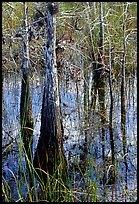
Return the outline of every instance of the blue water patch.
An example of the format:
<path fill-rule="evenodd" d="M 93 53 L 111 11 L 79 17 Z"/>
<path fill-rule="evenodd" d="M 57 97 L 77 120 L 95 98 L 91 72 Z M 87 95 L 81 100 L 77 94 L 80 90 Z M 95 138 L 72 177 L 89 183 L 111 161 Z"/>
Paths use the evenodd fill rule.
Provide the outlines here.
<path fill-rule="evenodd" d="M 104 169 L 102 154 L 102 137 L 101 119 L 99 113 L 99 104 L 97 100 L 95 113 L 89 112 L 90 117 L 88 121 L 84 118 L 84 92 L 83 83 L 78 83 L 78 91 L 77 88 L 77 84 L 73 81 L 69 83 L 68 87 L 61 83 L 60 87 L 61 99 L 61 107 L 64 130 L 64 145 L 66 157 L 72 167 L 75 161 L 81 165 L 83 162 L 83 158 L 87 158 L 89 168 L 87 170 L 87 177 L 98 186 L 98 195 L 101 199 L 104 190 L 102 185 L 103 167 Z M 24 154 L 19 156 L 19 151 L 17 141 L 20 141 L 20 107 L 21 85 L 21 78 L 17 78 L 11 77 L 4 80 L 3 99 L 2 126 L 3 126 L 2 133 L 3 131 L 2 146 L 4 147 L 8 144 L 7 150 L 3 152 L 2 167 L 2 172 L 7 182 L 16 189 L 16 183 L 13 175 L 15 175 L 17 179 L 19 172 L 24 174 L 26 164 Z M 123 191 L 125 185 L 127 185 L 128 189 L 132 190 L 136 188 L 137 162 L 137 118 L 136 91 L 129 96 L 130 104 L 127 102 L 126 113 L 126 148 L 127 154 L 123 155 L 123 149 L 120 119 L 121 121 L 120 110 L 120 96 L 118 91 L 118 87 L 115 87 L 114 98 L 115 99 L 113 114 L 113 133 L 115 146 L 116 172 L 117 172 L 115 190 L 118 191 Z M 34 123 L 33 156 L 35 152 L 40 134 L 41 117 L 41 113 L 43 93 L 43 88 L 44 86 L 43 81 L 36 77 L 30 84 L 30 90 L 32 102 L 32 108 Z M 109 128 L 108 124 L 103 127 L 105 131 L 105 156 L 107 157 L 108 163 L 106 166 L 106 171 L 109 171 L 111 156 L 112 155 L 110 143 Z M 106 112 L 109 117 L 110 100 L 109 95 L 106 93 Z M 79 187 L 83 188 L 84 183 L 80 181 L 80 174 L 77 170 L 76 180 L 77 184 L 82 185 Z M 25 182 L 22 188 L 25 196 L 27 190 Z M 22 170 L 20 169 L 19 164 L 22 157 Z M 127 166 L 125 165 L 124 160 L 125 155 L 126 157 Z M 110 190 L 112 187 L 107 185 L 106 188 Z M 16 199 L 18 199 L 18 192 L 16 192 Z M 87 140 L 87 150 L 85 145 Z M 134 107 L 133 104 L 133 95 L 134 97 Z M 107 121 L 110 119 L 107 116 Z"/>

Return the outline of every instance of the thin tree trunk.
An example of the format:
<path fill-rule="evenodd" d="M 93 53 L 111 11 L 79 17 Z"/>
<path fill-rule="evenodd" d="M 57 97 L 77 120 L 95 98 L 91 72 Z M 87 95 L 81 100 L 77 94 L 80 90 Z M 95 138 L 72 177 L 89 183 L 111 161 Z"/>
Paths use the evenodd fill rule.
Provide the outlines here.
<path fill-rule="evenodd" d="M 88 76 L 87 64 L 84 60 L 84 119 L 87 120 L 88 120 L 88 89 L 87 84 L 88 82 L 88 78 L 87 74 Z"/>
<path fill-rule="evenodd" d="M 48 12 L 47 17 L 48 15 L 47 28 L 46 53 L 46 74 L 44 92 L 43 96 L 43 100 L 41 116 L 41 131 L 37 149 L 35 153 L 34 162 L 34 167 L 39 168 L 43 170 L 48 174 L 43 174 L 42 177 L 45 183 L 48 182 L 48 175 L 54 176 L 62 182 L 65 182 L 66 178 L 66 160 L 64 152 L 63 141 L 63 134 L 61 125 L 60 102 L 59 103 L 58 79 L 56 63 L 56 55 L 55 51 L 56 35 L 56 18 L 53 14 L 54 9 L 55 10 L 57 5 L 50 2 L 47 3 Z M 51 183 L 51 191 L 53 183 Z M 59 186 L 59 184 L 56 185 Z"/>
<path fill-rule="evenodd" d="M 100 36 L 99 47 L 98 60 L 98 64 L 97 69 L 98 67 L 97 74 L 97 85 L 98 91 L 99 105 L 100 109 L 101 121 L 102 129 L 101 127 L 102 135 L 102 156 L 104 164 L 103 185 L 106 181 L 106 176 L 105 159 L 105 129 L 106 119 L 105 102 L 105 78 L 104 65 L 103 56 L 104 58 L 104 53 L 103 40 L 104 36 L 103 25 L 103 21 L 102 2 L 99 3 L 100 13 Z"/>
<path fill-rule="evenodd" d="M 122 63 L 122 74 L 121 91 L 121 129 L 122 135 L 123 149 L 124 161 L 126 170 L 125 173 L 125 181 L 126 185 L 125 188 L 127 191 L 127 175 L 128 167 L 126 159 L 126 133 L 125 129 L 126 121 L 126 102 L 125 85 L 125 68 L 126 52 L 126 38 L 125 34 L 126 30 L 126 17 L 127 7 L 128 7 L 127 5 L 125 10 L 125 3 L 123 3 L 123 50 L 124 48 Z M 126 195 L 125 197 L 125 203 L 126 201 Z"/>
<path fill-rule="evenodd" d="M 123 50 L 124 48 L 122 63 L 122 74 L 121 72 L 122 76 L 121 89 L 121 128 L 122 134 L 123 150 L 124 155 L 126 152 L 126 143 L 125 132 L 126 116 L 126 110 L 125 103 L 126 99 L 125 90 L 125 65 L 126 51 L 126 47 L 125 32 L 125 16 L 124 11 L 125 13 L 124 5 L 123 3 Z"/>
<path fill-rule="evenodd" d="M 24 3 L 24 22 L 23 20 L 25 31 L 25 35 L 23 43 L 24 43 L 24 57 L 22 67 L 21 66 L 22 72 L 22 79 L 21 96 L 20 111 L 21 135 L 23 140 L 24 146 L 26 152 L 25 153 L 28 157 L 29 161 L 32 161 L 32 157 L 33 149 L 32 151 L 33 139 L 33 124 L 32 109 L 32 105 L 31 101 L 29 84 L 28 71 L 29 52 L 28 36 L 27 17 L 27 6 L 25 2 Z M 26 164 L 28 172 L 29 172 L 29 176 L 32 176 L 31 175 L 30 169 L 28 165 L 28 160 L 26 160 Z M 31 181 L 31 177 L 30 177 L 30 181 Z"/>
<path fill-rule="evenodd" d="M 93 37 L 94 31 L 92 30 L 90 34 L 90 41 L 92 46 L 92 50 L 91 53 L 92 51 L 91 57 L 92 55 L 92 81 L 91 94 L 91 98 L 90 109 L 92 109 L 94 113 L 96 107 L 96 103 L 97 91 L 97 70 L 96 72 L 97 64 L 95 54 L 94 46 L 93 41 Z M 96 12 L 95 3 L 96 2 L 92 2 L 92 14 L 91 16 L 93 21 L 95 18 Z"/>
<path fill-rule="evenodd" d="M 110 141 L 111 149 L 112 159 L 113 171 L 111 171 L 111 179 L 109 179 L 110 182 L 115 183 L 115 154 L 114 143 L 113 128 L 113 93 L 112 88 L 113 90 L 112 79 L 112 58 L 111 49 L 111 45 L 110 38 L 108 43 L 109 45 L 108 53 L 109 53 L 109 78 L 110 94 L 110 106 L 109 121 L 109 125 Z M 108 30 L 108 35 L 110 36 L 109 32 Z"/>
<path fill-rule="evenodd" d="M 22 79 L 21 96 L 20 111 L 21 125 L 23 141 L 26 148 L 25 148 L 28 154 L 28 152 L 29 144 L 32 143 L 33 127 L 32 109 L 32 107 L 30 95 L 29 85 L 28 70 L 29 52 L 28 37 L 27 20 L 27 7 L 25 1 L 24 4 L 24 21 L 25 35 L 23 43 L 24 43 L 24 56 L 23 63 L 21 68 L 22 72 Z M 32 155 L 28 155 L 31 160 Z"/>

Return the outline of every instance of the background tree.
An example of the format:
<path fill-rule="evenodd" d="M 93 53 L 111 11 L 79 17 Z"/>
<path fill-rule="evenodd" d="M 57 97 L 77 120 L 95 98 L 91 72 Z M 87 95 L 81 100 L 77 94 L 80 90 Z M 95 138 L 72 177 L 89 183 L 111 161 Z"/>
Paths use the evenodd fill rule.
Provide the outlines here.
<path fill-rule="evenodd" d="M 26 154 L 28 158 L 26 161 L 27 168 L 28 166 L 28 162 L 30 161 L 31 163 L 32 159 L 32 156 L 33 152 L 32 148 L 33 142 L 33 123 L 32 110 L 32 106 L 30 94 L 29 79 L 28 72 L 29 66 L 28 68 L 29 57 L 29 53 L 28 34 L 27 15 L 27 10 L 28 8 L 26 4 L 26 2 L 24 2 L 24 17 L 23 24 L 24 22 L 25 33 L 23 42 L 24 56 L 23 63 L 21 68 L 22 72 L 22 79 L 21 94 L 20 113 L 21 132 L 21 137 L 22 137 L 25 149 L 25 154 Z M 29 161 L 27 160 L 29 159 Z M 29 171 L 29 168 L 28 169 Z"/>
<path fill-rule="evenodd" d="M 126 147 L 127 149 L 126 140 L 126 126 L 125 128 L 126 122 L 126 103 L 125 86 L 125 70 L 126 54 L 126 24 L 127 16 L 128 4 L 123 3 L 122 6 L 123 14 L 122 18 L 123 20 L 122 24 L 123 32 L 123 53 L 122 60 L 121 77 L 122 77 L 121 84 L 121 128 L 122 136 L 123 150 L 124 164 L 125 162 L 126 172 L 125 179 L 126 185 L 125 189 L 127 190 L 127 176 L 128 166 L 126 160 L 126 154 L 127 152 Z"/>

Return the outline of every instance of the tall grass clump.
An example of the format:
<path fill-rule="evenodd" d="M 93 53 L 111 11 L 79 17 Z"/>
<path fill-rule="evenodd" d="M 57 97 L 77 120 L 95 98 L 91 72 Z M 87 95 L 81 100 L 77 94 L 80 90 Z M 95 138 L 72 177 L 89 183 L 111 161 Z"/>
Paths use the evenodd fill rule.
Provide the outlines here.
<path fill-rule="evenodd" d="M 51 175 L 41 169 L 35 169 L 33 166 L 33 162 L 29 160 L 27 153 L 24 147 L 22 139 L 19 140 L 21 141 L 17 142 L 19 154 L 19 166 L 16 172 L 14 172 L 9 168 L 8 170 L 12 176 L 13 181 L 11 185 L 10 181 L 3 175 L 2 178 L 2 197 L 4 202 L 34 202 L 34 201 L 38 202 L 42 201 L 51 202 L 73 202 L 78 201 L 80 202 L 85 201 L 83 202 L 91 201 L 96 202 L 96 196 L 97 188 L 94 182 L 87 176 L 87 172 L 83 173 L 80 166 L 76 160 L 73 165 L 76 166 L 76 170 L 73 166 L 72 168 L 66 167 L 69 168 L 65 184 L 62 180 L 61 169 L 61 164 L 58 166 L 55 174 Z M 38 171 L 42 172 L 46 175 L 47 179 L 47 186 L 43 180 L 38 173 Z M 77 174 L 80 174 L 80 178 L 77 182 Z M 81 186 L 82 180 L 84 183 L 82 187 Z M 58 177 L 56 176 L 58 171 Z M 28 166 L 28 169 L 25 167 Z M 59 186 L 59 188 L 56 187 Z M 26 165 L 25 163 L 26 160 Z"/>

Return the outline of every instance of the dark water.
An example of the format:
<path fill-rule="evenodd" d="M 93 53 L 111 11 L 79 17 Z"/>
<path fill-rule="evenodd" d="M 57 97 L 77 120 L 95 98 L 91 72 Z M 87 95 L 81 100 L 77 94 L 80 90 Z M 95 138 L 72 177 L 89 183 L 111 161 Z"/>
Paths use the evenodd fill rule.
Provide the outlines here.
<path fill-rule="evenodd" d="M 88 124 L 86 128 L 87 136 L 89 139 L 89 143 L 87 157 L 89 165 L 87 176 L 91 181 L 96 183 L 98 187 L 97 194 L 100 201 L 102 201 L 106 196 L 106 201 L 133 201 L 137 200 L 137 132 L 137 91 L 136 86 L 137 84 L 136 79 L 131 78 L 129 82 L 127 78 L 126 89 L 126 131 L 127 153 L 126 159 L 127 163 L 127 171 L 124 162 L 122 150 L 122 142 L 121 128 L 120 120 L 121 122 L 120 110 L 121 112 L 120 103 L 120 84 L 117 80 L 114 87 L 114 114 L 113 118 L 114 135 L 116 155 L 116 167 L 117 171 L 116 178 L 116 185 L 112 186 L 108 185 L 104 187 L 101 182 L 103 163 L 102 157 L 101 130 L 100 117 L 98 113 L 98 106 L 97 104 L 95 115 L 89 119 Z M 20 185 L 15 182 L 14 175 L 18 177 L 19 163 L 22 159 L 23 164 L 22 169 L 24 173 L 25 163 L 25 159 L 23 154 L 19 155 L 17 144 L 20 140 L 20 106 L 21 84 L 21 78 L 16 76 L 7 75 L 4 79 L 2 114 L 2 157 L 2 170 L 4 177 L 13 190 L 15 200 L 20 199 L 20 194 L 16 192 L 17 185 Z M 80 156 L 82 153 L 82 149 L 85 138 L 84 130 L 85 130 L 84 126 L 85 122 L 83 117 L 84 103 L 83 82 L 79 80 L 78 85 L 73 81 L 69 81 L 68 84 L 61 83 L 61 93 L 62 109 L 64 129 L 64 146 L 67 158 L 70 158 L 71 165 L 74 160 L 80 161 Z M 32 101 L 32 106 L 34 122 L 34 139 L 33 148 L 35 151 L 40 132 L 40 118 L 42 102 L 43 88 L 43 77 L 36 76 L 31 79 L 30 90 Z M 105 127 L 106 134 L 105 151 L 108 161 L 111 155 L 110 146 L 109 130 L 108 127 Z M 109 96 L 109 89 L 107 86 L 106 97 L 106 101 L 107 113 L 109 114 L 110 99 Z M 83 187 L 77 174 L 76 177 L 76 183 L 83 191 Z M 22 183 L 22 192 L 25 193 L 26 185 Z M 107 172 L 109 172 L 109 162 L 106 166 Z M 79 93 L 77 98 L 77 85 Z M 105 190 L 106 192 L 104 197 L 103 195 Z"/>

